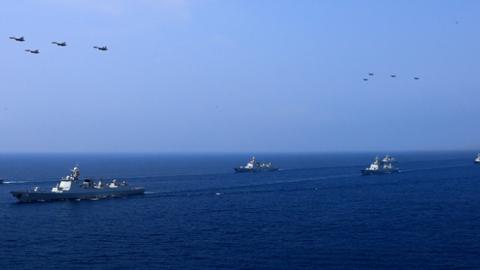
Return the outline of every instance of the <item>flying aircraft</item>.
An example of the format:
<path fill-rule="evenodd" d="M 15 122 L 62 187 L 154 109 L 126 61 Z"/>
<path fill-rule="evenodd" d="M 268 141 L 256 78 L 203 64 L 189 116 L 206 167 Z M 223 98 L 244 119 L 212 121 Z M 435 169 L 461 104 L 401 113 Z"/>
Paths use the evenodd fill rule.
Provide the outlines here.
<path fill-rule="evenodd" d="M 25 40 L 23 36 L 21 37 L 16 37 L 12 36 L 8 38 L 11 39 L 12 39 L 16 41 L 22 42 L 26 41 Z"/>
<path fill-rule="evenodd" d="M 374 73 L 368 73 L 369 76 L 374 76 Z"/>
<path fill-rule="evenodd" d="M 415 80 L 419 80 L 421 78 L 417 77 L 414 77 Z"/>
<path fill-rule="evenodd" d="M 368 79 L 367 78 L 363 78 L 363 81 L 368 81 Z"/>
<path fill-rule="evenodd" d="M 32 50 L 28 49 L 24 51 L 29 52 L 33 54 L 39 54 L 39 50 L 38 49 Z"/>
<path fill-rule="evenodd" d="M 396 75 L 392 74 L 393 75 L 389 75 L 391 76 L 389 77 L 396 78 Z"/>
<path fill-rule="evenodd" d="M 64 47 L 67 46 L 66 42 L 58 42 L 54 41 L 53 43 L 52 41 L 52 44 L 56 44 L 55 45 Z"/>
<path fill-rule="evenodd" d="M 96 46 L 92 47 L 101 51 L 107 51 L 108 50 L 107 46 L 100 47 Z"/>

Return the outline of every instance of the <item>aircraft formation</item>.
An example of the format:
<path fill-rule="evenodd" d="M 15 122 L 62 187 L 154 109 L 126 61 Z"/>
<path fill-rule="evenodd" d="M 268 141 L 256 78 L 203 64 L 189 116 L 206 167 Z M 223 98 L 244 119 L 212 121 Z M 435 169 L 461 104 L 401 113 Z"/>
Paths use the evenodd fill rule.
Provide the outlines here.
<path fill-rule="evenodd" d="M 395 79 L 393 78 L 397 78 L 397 75 L 395 74 L 390 74 L 390 78 Z M 369 75 L 367 76 L 371 77 L 375 76 L 375 74 L 371 72 L 367 74 Z M 417 76 L 416 76 L 412 78 L 415 80 L 419 80 L 421 78 Z M 364 77 L 363 80 L 364 81 L 369 81 L 369 78 L 368 77 Z"/>
<path fill-rule="evenodd" d="M 64 41 L 54 41 L 50 43 L 52 44 L 61 47 L 66 47 L 67 45 L 68 44 Z M 26 41 L 24 37 L 23 36 L 19 37 L 14 36 L 10 36 L 9 39 L 19 42 L 24 42 Z M 24 51 L 33 54 L 39 54 L 41 50 L 37 49 L 27 49 Z M 94 49 L 101 51 L 106 51 L 108 50 L 107 46 L 93 46 Z"/>

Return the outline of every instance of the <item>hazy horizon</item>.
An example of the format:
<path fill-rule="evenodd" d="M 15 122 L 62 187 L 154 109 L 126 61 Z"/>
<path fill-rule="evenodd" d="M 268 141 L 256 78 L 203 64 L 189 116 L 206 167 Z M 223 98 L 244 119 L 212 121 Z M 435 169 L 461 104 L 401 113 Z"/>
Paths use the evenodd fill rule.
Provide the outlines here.
<path fill-rule="evenodd" d="M 477 124 L 480 77 L 476 73 L 480 68 L 477 50 L 480 46 L 479 16 L 480 2 L 471 0 L 459 1 L 429 0 L 412 3 L 400 1 L 316 1 L 164 0 L 152 1 L 104 0 L 38 1 L 28 0 L 3 3 L 0 13 L 0 49 L 2 53 L 0 91 L 1 153 L 329 153 L 421 151 L 480 151 L 480 128 Z M 9 36 L 25 36 L 25 42 L 10 41 Z M 66 41 L 67 47 L 52 46 L 51 41 Z M 96 51 L 91 46 L 105 46 L 110 49 L 106 52 Z M 25 53 L 24 49 L 40 49 L 39 55 Z"/>
<path fill-rule="evenodd" d="M 465 153 L 470 152 L 474 154 L 480 153 L 477 149 L 439 149 L 435 150 L 369 150 L 361 151 L 363 150 L 353 151 L 306 151 L 244 151 L 240 152 L 216 151 L 196 151 L 198 152 L 190 151 L 179 151 L 173 152 L 149 151 L 151 152 L 144 151 L 130 152 L 112 151 L 108 152 L 90 151 L 79 151 L 59 152 L 61 151 L 53 152 L 54 151 L 46 152 L 29 152 L 25 151 L 23 152 L 19 151 L 15 152 L 0 152 L 0 155 L 244 155 L 248 156 L 275 155 L 328 155 L 360 154 L 376 154 L 380 155 L 393 154 L 436 153 Z"/>

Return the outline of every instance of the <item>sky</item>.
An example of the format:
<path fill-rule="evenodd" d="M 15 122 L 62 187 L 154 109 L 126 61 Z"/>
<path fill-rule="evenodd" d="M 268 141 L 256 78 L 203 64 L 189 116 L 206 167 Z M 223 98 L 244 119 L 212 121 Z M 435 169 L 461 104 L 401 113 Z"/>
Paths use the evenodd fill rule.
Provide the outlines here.
<path fill-rule="evenodd" d="M 480 2 L 475 0 L 434 0 L 410 1 L 376 0 L 134 0 L 11 0 L 0 3 L 0 152 L 309 152 L 479 150 L 480 53 Z M 52 46 L 51 41 L 67 41 L 67 47 Z M 23 43 L 8 39 L 13 35 L 26 37 Z M 92 49 L 96 46 L 109 46 L 107 53 Z M 39 55 L 27 53 L 24 49 L 40 49 Z"/>

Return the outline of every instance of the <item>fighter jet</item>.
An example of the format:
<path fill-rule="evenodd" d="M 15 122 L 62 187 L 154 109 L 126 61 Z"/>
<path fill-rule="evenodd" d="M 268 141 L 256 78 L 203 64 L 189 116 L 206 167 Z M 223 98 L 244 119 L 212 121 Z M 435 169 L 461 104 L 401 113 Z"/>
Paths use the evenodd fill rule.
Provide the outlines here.
<path fill-rule="evenodd" d="M 39 50 L 38 49 L 32 50 L 28 49 L 24 51 L 29 52 L 33 54 L 39 54 Z"/>
<path fill-rule="evenodd" d="M 417 77 L 414 77 L 414 80 L 419 80 L 421 78 Z"/>
<path fill-rule="evenodd" d="M 92 47 L 101 51 L 107 51 L 108 50 L 107 46 L 100 47 L 96 46 Z"/>
<path fill-rule="evenodd" d="M 396 78 L 396 75 L 393 74 L 389 76 L 392 78 Z"/>
<path fill-rule="evenodd" d="M 368 81 L 368 79 L 367 78 L 363 78 L 363 81 Z"/>
<path fill-rule="evenodd" d="M 54 44 L 58 46 L 64 47 L 67 46 L 66 42 L 58 42 L 55 41 L 51 43 Z"/>
<path fill-rule="evenodd" d="M 11 39 L 12 39 L 19 42 L 24 42 L 25 40 L 23 36 L 21 37 L 16 37 L 12 36 L 8 38 Z"/>
<path fill-rule="evenodd" d="M 368 73 L 369 76 L 374 76 L 374 73 Z"/>

